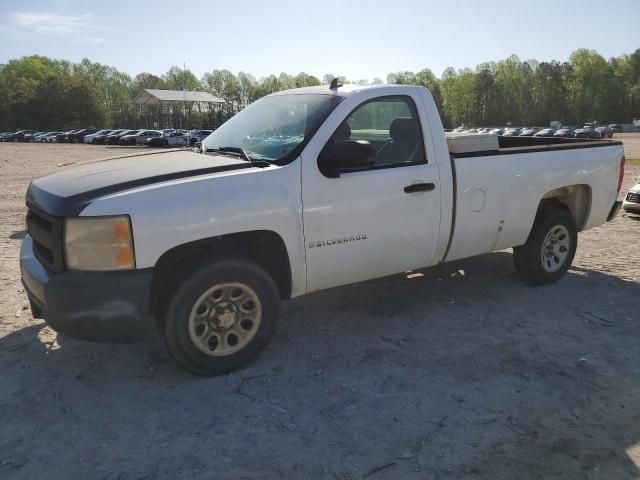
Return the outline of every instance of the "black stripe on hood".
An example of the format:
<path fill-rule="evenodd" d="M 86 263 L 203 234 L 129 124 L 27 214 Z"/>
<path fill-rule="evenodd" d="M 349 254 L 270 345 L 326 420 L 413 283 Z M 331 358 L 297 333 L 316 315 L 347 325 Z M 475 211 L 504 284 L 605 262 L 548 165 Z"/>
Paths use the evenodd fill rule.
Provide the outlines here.
<path fill-rule="evenodd" d="M 84 208 L 98 198 L 136 188 L 163 182 L 204 175 L 248 168 L 253 168 L 252 164 L 242 160 L 229 157 L 219 157 L 182 151 L 175 154 L 147 155 L 88 163 L 69 168 L 32 181 L 26 195 L 27 204 L 31 204 L 47 213 L 55 216 L 68 217 L 78 216 Z"/>

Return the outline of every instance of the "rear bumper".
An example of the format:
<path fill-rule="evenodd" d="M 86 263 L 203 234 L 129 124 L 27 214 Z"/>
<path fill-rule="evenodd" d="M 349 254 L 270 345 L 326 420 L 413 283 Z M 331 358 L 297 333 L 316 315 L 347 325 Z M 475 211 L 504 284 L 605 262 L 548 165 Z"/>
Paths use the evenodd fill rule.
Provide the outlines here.
<path fill-rule="evenodd" d="M 607 218 L 607 222 L 613 220 L 622 206 L 622 201 L 615 201 L 613 205 Z"/>
<path fill-rule="evenodd" d="M 85 340 L 111 342 L 130 342 L 142 340 L 154 329 L 154 325 L 148 314 L 149 297 L 152 277 L 152 269 L 147 269 L 116 272 L 93 272 L 67 271 L 59 273 L 52 273 L 43 266 L 34 255 L 32 238 L 28 235 L 23 242 L 20 254 L 20 262 L 22 281 L 30 301 L 34 317 L 43 318 L 55 331 Z"/>

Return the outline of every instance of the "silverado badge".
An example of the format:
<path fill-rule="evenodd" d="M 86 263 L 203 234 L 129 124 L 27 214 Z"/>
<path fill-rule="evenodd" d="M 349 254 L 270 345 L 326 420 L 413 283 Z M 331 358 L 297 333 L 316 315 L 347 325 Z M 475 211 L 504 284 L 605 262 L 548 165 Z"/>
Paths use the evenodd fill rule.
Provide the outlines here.
<path fill-rule="evenodd" d="M 363 240 L 367 239 L 367 234 L 360 234 L 356 235 L 348 236 L 326 240 L 312 241 L 308 244 L 309 248 L 321 247 L 347 243 Z"/>

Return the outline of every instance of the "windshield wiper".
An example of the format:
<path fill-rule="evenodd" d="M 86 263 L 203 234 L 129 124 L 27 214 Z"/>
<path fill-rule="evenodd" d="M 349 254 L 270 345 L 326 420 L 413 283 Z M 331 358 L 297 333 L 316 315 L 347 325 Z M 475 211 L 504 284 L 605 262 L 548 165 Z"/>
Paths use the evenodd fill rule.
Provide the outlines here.
<path fill-rule="evenodd" d="M 252 159 L 246 152 L 243 148 L 240 147 L 224 146 L 223 147 L 211 148 L 207 148 L 204 152 L 219 152 L 232 155 L 237 156 L 251 163 L 255 166 L 260 168 L 264 168 L 272 164 L 265 160 L 260 160 Z"/>

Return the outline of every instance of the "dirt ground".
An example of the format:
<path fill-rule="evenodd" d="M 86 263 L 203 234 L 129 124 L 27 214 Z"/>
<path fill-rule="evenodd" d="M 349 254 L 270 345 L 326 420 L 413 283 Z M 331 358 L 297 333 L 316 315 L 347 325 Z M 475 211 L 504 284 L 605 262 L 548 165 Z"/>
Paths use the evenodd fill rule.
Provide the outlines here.
<path fill-rule="evenodd" d="M 24 232 L 24 194 L 30 178 L 55 169 L 58 163 L 107 157 L 115 152 L 98 146 L 0 144 L 0 410 L 0 479 L 48 478 L 117 480 L 222 478 L 369 479 L 523 479 L 527 478 L 624 479 L 640 478 L 640 217 L 621 215 L 609 224 L 581 234 L 574 266 L 558 285 L 541 288 L 526 287 L 513 270 L 510 250 L 497 252 L 423 271 L 424 276 L 397 276 L 318 293 L 285 303 L 280 328 L 268 351 L 246 369 L 210 380 L 193 377 L 176 368 L 155 340 L 138 346 L 94 344 L 58 336 L 41 321 L 32 319 L 19 278 L 18 255 Z M 627 158 L 640 159 L 640 134 L 620 135 L 627 147 Z M 640 173 L 638 163 L 626 167 L 625 190 Z"/>

